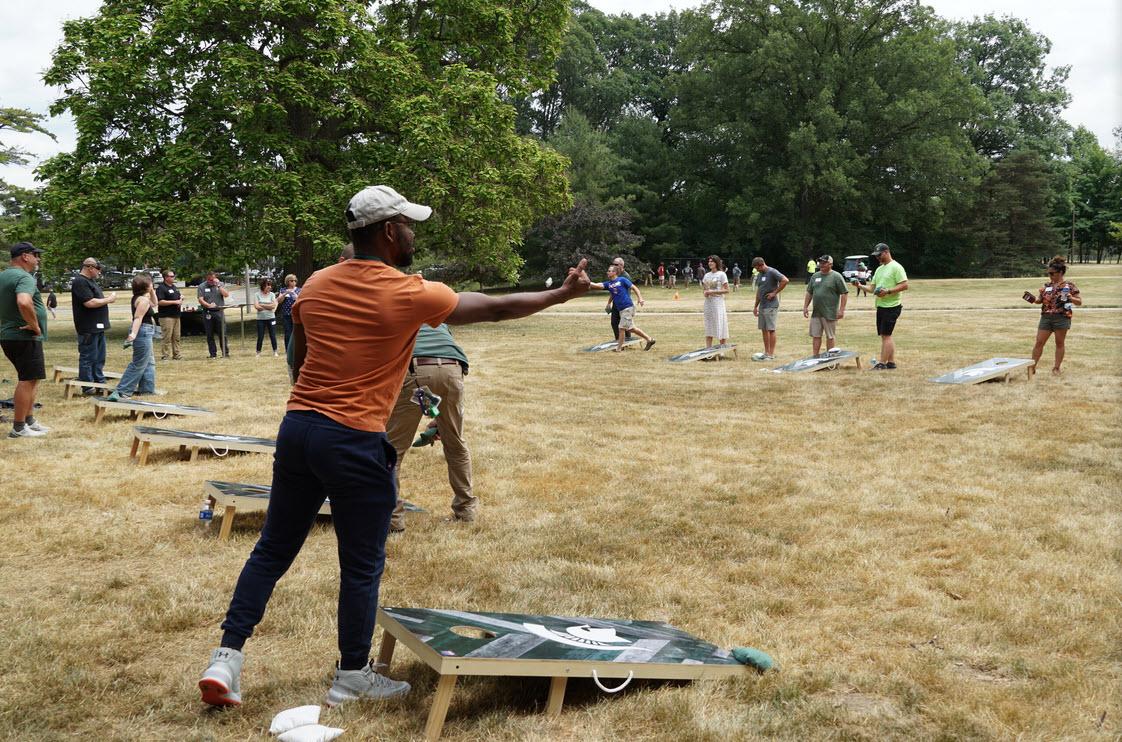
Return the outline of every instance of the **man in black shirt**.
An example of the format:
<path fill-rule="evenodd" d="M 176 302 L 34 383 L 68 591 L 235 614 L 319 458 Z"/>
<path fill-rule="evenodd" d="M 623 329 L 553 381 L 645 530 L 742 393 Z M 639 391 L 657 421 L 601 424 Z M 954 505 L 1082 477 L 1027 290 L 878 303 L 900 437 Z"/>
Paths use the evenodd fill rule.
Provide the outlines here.
<path fill-rule="evenodd" d="M 229 352 L 224 311 L 225 303 L 225 298 L 229 297 L 229 293 L 223 286 L 215 271 L 209 271 L 206 276 L 206 280 L 197 287 L 197 297 L 200 304 L 203 308 L 203 320 L 210 358 L 215 358 L 219 348 L 223 357 L 228 358 Z M 217 336 L 218 343 L 214 342 Z"/>
<path fill-rule="evenodd" d="M 181 360 L 180 340 L 181 334 L 181 312 L 182 296 L 175 284 L 176 273 L 170 269 L 166 269 L 162 272 L 163 280 L 155 289 L 158 305 L 157 315 L 163 336 L 161 347 L 161 360 L 167 360 L 170 348 L 173 360 Z"/>
<path fill-rule="evenodd" d="M 105 331 L 110 327 L 108 304 L 116 302 L 116 293 L 112 292 L 106 297 L 96 280 L 101 275 L 102 265 L 94 258 L 90 257 L 83 261 L 80 274 L 74 278 L 71 288 L 73 317 L 78 340 L 79 360 L 79 380 L 102 383 L 106 381 L 103 368 L 106 357 Z M 92 388 L 83 388 L 84 395 L 96 393 Z"/>

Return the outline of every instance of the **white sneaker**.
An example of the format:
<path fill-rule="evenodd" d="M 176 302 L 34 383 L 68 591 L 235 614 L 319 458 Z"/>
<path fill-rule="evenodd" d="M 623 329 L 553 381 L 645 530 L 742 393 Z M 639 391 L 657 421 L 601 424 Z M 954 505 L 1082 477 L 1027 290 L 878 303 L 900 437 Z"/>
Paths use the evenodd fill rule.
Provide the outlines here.
<path fill-rule="evenodd" d="M 240 685 L 240 675 L 245 655 L 237 650 L 226 648 L 217 648 L 212 653 L 209 665 L 198 682 L 203 702 L 213 706 L 236 706 L 241 704 Z"/>
<path fill-rule="evenodd" d="M 9 438 L 29 437 L 42 437 L 46 435 L 47 432 L 36 430 L 30 426 L 25 425 L 22 429 L 17 431 L 13 428 L 8 435 Z"/>
<path fill-rule="evenodd" d="M 769 361 L 777 359 L 776 358 L 776 356 L 769 354 L 765 354 L 761 360 Z"/>
<path fill-rule="evenodd" d="M 759 352 L 752 355 L 752 361 L 762 361 L 767 360 L 767 353 Z"/>
<path fill-rule="evenodd" d="M 345 671 L 336 669 L 333 684 L 326 695 L 325 704 L 331 708 L 347 701 L 359 699 L 386 700 L 401 696 L 409 692 L 411 686 L 406 682 L 393 680 L 374 671 L 374 665 L 371 663 L 360 670 Z"/>
<path fill-rule="evenodd" d="M 36 420 L 35 422 L 27 426 L 33 430 L 44 434 L 50 432 L 51 428 L 44 425 L 42 425 L 40 421 Z"/>

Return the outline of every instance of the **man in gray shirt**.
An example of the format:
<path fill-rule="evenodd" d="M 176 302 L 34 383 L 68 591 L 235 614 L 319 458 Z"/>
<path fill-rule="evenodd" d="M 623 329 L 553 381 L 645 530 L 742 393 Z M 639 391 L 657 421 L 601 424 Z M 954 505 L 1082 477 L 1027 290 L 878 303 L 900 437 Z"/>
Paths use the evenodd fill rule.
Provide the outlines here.
<path fill-rule="evenodd" d="M 775 356 L 777 319 L 779 306 L 778 294 L 788 285 L 788 278 L 775 269 L 768 266 L 762 257 L 754 257 L 752 264 L 759 274 L 755 277 L 756 295 L 753 313 L 758 319 L 758 325 L 763 337 L 764 350 L 751 356 L 754 361 L 765 361 L 774 360 Z"/>
<path fill-rule="evenodd" d="M 197 294 L 198 300 L 203 309 L 203 320 L 209 352 L 209 359 L 217 357 L 216 334 L 224 357 L 228 357 L 229 353 L 224 312 L 224 300 L 229 296 L 229 292 L 224 288 L 215 271 L 209 271 L 206 276 L 206 280 L 198 286 Z"/>

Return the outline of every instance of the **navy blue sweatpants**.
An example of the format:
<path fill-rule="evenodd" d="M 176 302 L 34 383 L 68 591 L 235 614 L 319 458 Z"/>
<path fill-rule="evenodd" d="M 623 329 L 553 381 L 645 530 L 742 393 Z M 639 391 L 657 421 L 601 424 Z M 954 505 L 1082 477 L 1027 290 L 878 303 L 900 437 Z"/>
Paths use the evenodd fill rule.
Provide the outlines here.
<path fill-rule="evenodd" d="M 348 428 L 315 411 L 288 411 L 281 425 L 274 460 L 271 496 L 262 533 L 240 575 L 224 622 L 222 646 L 240 650 L 263 616 L 272 591 L 299 552 L 326 496 L 330 500 L 340 566 L 340 585 L 338 605 L 338 641 L 341 670 L 361 669 L 368 662 L 375 622 L 380 580 L 385 562 L 385 544 L 396 497 L 394 470 L 397 456 L 385 435 Z"/>

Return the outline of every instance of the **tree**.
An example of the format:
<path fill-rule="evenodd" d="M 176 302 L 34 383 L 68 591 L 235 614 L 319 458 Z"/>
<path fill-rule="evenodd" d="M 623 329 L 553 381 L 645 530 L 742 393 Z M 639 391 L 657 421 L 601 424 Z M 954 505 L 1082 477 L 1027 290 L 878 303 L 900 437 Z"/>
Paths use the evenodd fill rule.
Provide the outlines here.
<path fill-rule="evenodd" d="M 678 88 L 680 102 L 670 121 L 683 139 L 687 200 L 697 224 L 683 229 L 699 245 L 715 242 L 754 246 L 775 263 L 796 267 L 811 255 L 823 252 L 843 253 L 887 238 L 904 256 L 925 251 L 948 215 L 964 206 L 980 166 L 963 128 L 981 106 L 979 96 L 955 65 L 955 49 L 930 9 L 912 0 L 775 0 L 718 0 L 707 14 L 694 17 L 689 46 L 695 59 Z"/>
<path fill-rule="evenodd" d="M 1093 258 L 1100 263 L 1117 242 L 1111 235 L 1111 224 L 1122 220 L 1122 152 L 1108 152 L 1101 146 L 1093 133 L 1080 126 L 1073 135 L 1069 151 L 1072 172 L 1071 189 L 1071 203 L 1073 211 L 1075 240 L 1078 251 L 1074 257 L 1082 262 Z"/>
<path fill-rule="evenodd" d="M 647 269 L 647 265 L 635 257 L 634 253 L 641 243 L 641 238 L 630 231 L 631 214 L 623 210 L 599 205 L 590 201 L 578 199 L 572 208 L 563 214 L 542 218 L 526 238 L 526 249 L 535 259 L 528 266 L 534 276 L 558 278 L 566 275 L 567 268 L 583 257 L 589 258 L 589 273 L 595 277 L 597 271 L 606 270 L 612 258 L 618 255 L 623 256 L 632 275 L 638 275 Z"/>
<path fill-rule="evenodd" d="M 996 18 L 993 14 L 954 26 L 953 33 L 959 63 L 970 81 L 985 97 L 985 109 L 979 118 L 968 125 L 971 140 L 978 153 L 991 158 L 999 157 L 1015 148 L 1032 149 L 1046 156 L 1062 154 L 1069 127 L 1060 116 L 1071 100 L 1064 86 L 1071 67 L 1064 66 L 1048 70 L 1045 61 L 1052 44 L 1045 36 L 1033 32 L 1024 21 L 1013 17 Z"/>
<path fill-rule="evenodd" d="M 55 136 L 42 126 L 45 116 L 24 109 L 5 107 L 0 107 L 0 136 L 6 131 L 21 133 L 38 133 L 43 134 L 55 140 Z M 0 166 L 13 165 L 26 165 L 29 161 L 29 153 L 14 146 L 6 146 L 0 140 Z"/>
<path fill-rule="evenodd" d="M 72 112 L 79 132 L 76 151 L 52 158 L 40 171 L 50 180 L 46 195 L 65 245 L 76 254 L 92 245 L 154 264 L 188 252 L 202 265 L 275 256 L 294 262 L 301 277 L 335 253 L 344 240 L 341 211 L 350 195 L 365 185 L 382 181 L 435 208 L 436 217 L 424 226 L 422 243 L 441 257 L 483 273 L 512 277 L 521 263 L 513 247 L 536 217 L 568 207 L 562 157 L 513 132 L 514 112 L 503 96 L 519 97 L 546 83 L 561 41 L 566 9 L 562 0 L 516 0 L 499 7 L 481 0 L 424 0 L 377 3 L 372 8 L 359 0 L 274 0 L 221 3 L 184 0 L 106 0 L 96 17 L 69 22 L 45 80 L 65 90 L 51 112 Z"/>
<path fill-rule="evenodd" d="M 970 235 L 976 250 L 972 256 L 971 272 L 991 275 L 1015 276 L 1029 269 L 1041 256 L 1050 257 L 1061 243 L 1059 236 L 1049 220 L 1051 194 L 1048 185 L 1050 175 L 1047 164 L 1039 154 L 1031 150 L 1015 150 L 999 160 L 981 183 L 977 200 L 968 218 Z"/>

